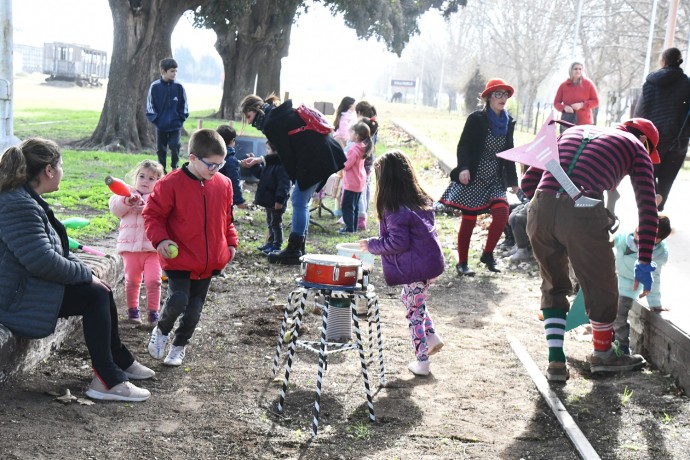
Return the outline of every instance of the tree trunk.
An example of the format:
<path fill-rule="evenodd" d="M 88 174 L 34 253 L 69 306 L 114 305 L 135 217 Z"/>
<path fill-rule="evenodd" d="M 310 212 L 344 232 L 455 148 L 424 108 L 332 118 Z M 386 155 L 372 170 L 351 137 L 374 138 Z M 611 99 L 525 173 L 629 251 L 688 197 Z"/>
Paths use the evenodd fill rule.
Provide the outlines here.
<path fill-rule="evenodd" d="M 238 21 L 238 27 L 227 29 L 214 28 L 218 38 L 215 46 L 223 61 L 225 76 L 221 105 L 215 116 L 231 120 L 235 119 L 241 99 L 245 96 L 254 92 L 254 85 L 258 74 L 256 93 L 263 98 L 274 92 L 280 97 L 280 83 L 281 59 L 288 55 L 291 26 L 301 0 L 258 0 L 246 17 Z"/>
<path fill-rule="evenodd" d="M 148 89 L 151 82 L 160 76 L 158 65 L 160 59 L 171 56 L 171 33 L 184 12 L 201 4 L 205 0 L 109 0 L 113 19 L 114 33 L 113 48 L 106 97 L 99 122 L 91 138 L 81 141 L 78 145 L 88 148 L 102 148 L 115 151 L 126 150 L 138 151 L 155 145 L 155 133 L 152 125 L 145 117 L 145 106 Z"/>
<path fill-rule="evenodd" d="M 217 39 L 215 46 L 223 61 L 224 73 L 223 93 L 220 106 L 214 117 L 230 120 L 235 120 L 235 115 L 242 97 L 253 92 L 256 72 L 253 59 L 257 47 L 237 30 L 220 30 L 216 29 Z"/>

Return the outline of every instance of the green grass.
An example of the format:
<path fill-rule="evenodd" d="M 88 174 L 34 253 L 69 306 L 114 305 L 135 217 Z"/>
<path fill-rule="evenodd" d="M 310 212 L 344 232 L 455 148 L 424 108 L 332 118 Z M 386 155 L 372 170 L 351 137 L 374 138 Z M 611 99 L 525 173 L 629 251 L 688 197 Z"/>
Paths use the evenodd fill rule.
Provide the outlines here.
<path fill-rule="evenodd" d="M 98 123 L 100 112 L 84 110 L 54 109 L 47 109 L 32 108 L 32 109 L 14 110 L 14 131 L 16 136 L 22 139 L 30 137 L 41 137 L 50 139 L 68 141 L 90 137 Z"/>

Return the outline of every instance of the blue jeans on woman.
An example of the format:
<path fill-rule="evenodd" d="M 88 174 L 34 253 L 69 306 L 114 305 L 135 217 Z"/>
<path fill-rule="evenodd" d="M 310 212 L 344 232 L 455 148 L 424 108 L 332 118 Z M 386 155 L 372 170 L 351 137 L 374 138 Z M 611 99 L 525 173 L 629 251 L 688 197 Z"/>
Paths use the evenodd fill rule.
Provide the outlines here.
<path fill-rule="evenodd" d="M 310 218 L 309 207 L 309 203 L 314 193 L 318 187 L 319 183 L 313 185 L 301 191 L 299 184 L 295 182 L 291 198 L 292 208 L 292 217 L 291 232 L 297 234 L 304 236 L 306 233 Z"/>

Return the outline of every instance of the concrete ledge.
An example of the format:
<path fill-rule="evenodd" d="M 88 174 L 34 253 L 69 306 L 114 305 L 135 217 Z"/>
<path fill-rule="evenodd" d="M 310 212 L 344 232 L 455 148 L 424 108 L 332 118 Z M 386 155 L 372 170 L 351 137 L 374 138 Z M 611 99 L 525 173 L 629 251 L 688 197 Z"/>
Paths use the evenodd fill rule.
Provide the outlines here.
<path fill-rule="evenodd" d="M 67 319 L 59 319 L 55 333 L 43 339 L 32 340 L 15 336 L 7 329 L 0 324 L 0 383 L 8 379 L 11 375 L 29 370 L 41 361 L 49 356 L 52 351 L 58 349 L 69 336 L 81 326 L 81 316 Z M 80 253 L 79 257 L 89 266 L 98 277 L 110 284 L 113 289 L 116 301 L 120 305 L 124 300 L 124 275 L 122 258 L 118 256 L 112 257 L 100 257 Z"/>
<path fill-rule="evenodd" d="M 410 124 L 400 119 L 394 118 L 390 121 L 397 127 L 408 133 L 412 137 L 424 146 L 438 159 L 440 167 L 448 174 L 457 164 L 457 159 L 454 152 L 449 152 L 432 140 L 417 130 Z"/>
<path fill-rule="evenodd" d="M 647 360 L 664 373 L 669 374 L 676 380 L 677 385 L 687 393 L 690 393 L 690 373 L 687 365 L 690 361 L 690 336 L 685 332 L 659 314 L 652 312 L 645 306 L 638 302 L 634 302 L 629 316 L 631 347 L 635 352 L 643 355 Z"/>

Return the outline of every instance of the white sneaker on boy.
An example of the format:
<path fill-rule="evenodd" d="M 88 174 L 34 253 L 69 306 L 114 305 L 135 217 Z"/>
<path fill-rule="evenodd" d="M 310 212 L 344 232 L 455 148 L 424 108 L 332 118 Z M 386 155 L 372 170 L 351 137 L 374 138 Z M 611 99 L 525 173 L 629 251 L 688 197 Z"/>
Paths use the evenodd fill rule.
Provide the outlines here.
<path fill-rule="evenodd" d="M 179 366 L 182 364 L 185 354 L 185 346 L 177 346 L 173 345 L 170 350 L 164 361 L 164 365 L 171 366 Z"/>
<path fill-rule="evenodd" d="M 165 354 L 165 349 L 168 339 L 168 335 L 163 335 L 157 325 L 153 330 L 150 339 L 148 346 L 148 351 L 151 356 L 156 359 L 162 359 Z"/>

